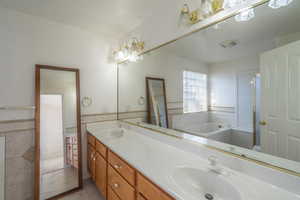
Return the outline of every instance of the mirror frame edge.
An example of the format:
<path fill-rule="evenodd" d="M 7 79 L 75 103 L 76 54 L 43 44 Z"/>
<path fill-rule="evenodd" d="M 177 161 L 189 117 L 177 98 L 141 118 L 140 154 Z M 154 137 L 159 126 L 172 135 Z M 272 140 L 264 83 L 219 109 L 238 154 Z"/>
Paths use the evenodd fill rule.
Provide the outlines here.
<path fill-rule="evenodd" d="M 76 78 L 76 108 L 77 126 L 78 160 L 78 186 L 72 189 L 59 194 L 52 197 L 48 198 L 48 200 L 52 199 L 56 199 L 58 198 L 77 191 L 83 188 L 82 171 L 82 146 L 81 142 L 82 142 L 81 138 L 82 134 L 81 129 L 81 118 L 80 95 L 80 78 L 79 74 L 80 70 L 76 68 L 70 68 L 54 66 L 37 64 L 35 66 L 35 129 L 34 140 L 35 144 L 34 161 L 34 200 L 40 200 L 40 70 L 43 69 L 63 71 L 68 71 L 75 72 Z"/>
<path fill-rule="evenodd" d="M 243 154 L 236 153 L 227 151 L 223 149 L 210 145 L 206 145 L 202 144 L 206 147 L 212 150 L 213 150 L 244 160 L 254 163 L 258 165 L 266 167 L 284 173 L 288 174 L 293 176 L 300 177 L 300 172 L 278 166 L 275 165 L 268 162 L 262 161 L 261 160 L 249 157 Z M 238 10 L 236 10 L 229 14 L 217 20 L 211 22 L 207 24 L 190 31 L 179 36 L 166 42 L 157 44 L 157 45 L 149 49 L 147 49 L 143 52 L 139 54 L 141 55 L 145 55 L 177 41 L 212 26 L 220 22 L 224 21 L 233 17 L 237 15 L 242 9 Z M 271 0 L 262 0 L 254 4 L 246 8 L 255 8 L 268 3 Z M 125 122 L 132 125 L 150 130 L 162 134 L 169 135 L 160 131 L 156 130 L 145 127 L 133 123 Z M 124 60 L 117 63 L 117 68 L 119 69 L 120 65 L 125 64 L 129 61 L 128 60 Z M 119 116 L 119 108 L 117 110 L 117 120 L 123 121 L 125 120 L 120 119 Z M 119 106 L 119 98 L 118 96 L 117 105 Z M 117 76 L 119 82 L 119 71 Z M 119 87 L 117 91 L 118 93 L 119 96 Z"/>

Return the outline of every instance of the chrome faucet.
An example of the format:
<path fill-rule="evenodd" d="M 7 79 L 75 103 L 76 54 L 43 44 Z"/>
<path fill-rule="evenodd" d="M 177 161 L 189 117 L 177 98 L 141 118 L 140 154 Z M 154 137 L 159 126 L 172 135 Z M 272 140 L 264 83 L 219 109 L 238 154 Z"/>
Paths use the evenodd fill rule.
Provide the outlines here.
<path fill-rule="evenodd" d="M 213 156 L 209 156 L 208 159 L 210 167 L 210 171 L 217 174 L 222 174 L 222 170 L 219 166 L 218 168 L 217 161 L 218 161 L 217 157 Z"/>
<path fill-rule="evenodd" d="M 208 159 L 210 165 L 214 167 L 217 165 L 217 158 L 214 156 L 209 156 Z"/>

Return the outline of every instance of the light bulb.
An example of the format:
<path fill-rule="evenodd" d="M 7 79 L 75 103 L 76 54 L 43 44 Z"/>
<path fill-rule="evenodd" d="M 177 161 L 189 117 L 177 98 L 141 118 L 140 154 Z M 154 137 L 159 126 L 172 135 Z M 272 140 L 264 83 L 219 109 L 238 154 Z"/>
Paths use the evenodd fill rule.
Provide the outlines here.
<path fill-rule="evenodd" d="M 125 58 L 124 54 L 121 50 L 117 52 L 115 57 L 117 61 L 118 60 L 120 61 L 123 60 Z"/>
<path fill-rule="evenodd" d="M 241 4 L 245 2 L 245 0 L 224 0 L 223 7 L 225 9 L 227 9 L 232 8 Z"/>
<path fill-rule="evenodd" d="M 269 4 L 269 8 L 270 7 L 274 9 L 278 9 L 278 8 L 286 6 L 292 2 L 294 0 L 270 0 Z"/>
<path fill-rule="evenodd" d="M 132 52 L 131 53 L 128 58 L 129 61 L 133 62 L 137 62 L 139 58 L 138 53 L 139 52 L 134 51 Z"/>
<path fill-rule="evenodd" d="M 255 17 L 254 8 L 250 8 L 248 9 L 247 9 L 243 11 L 242 12 L 235 16 L 235 20 L 238 22 L 244 21 L 248 21 Z"/>

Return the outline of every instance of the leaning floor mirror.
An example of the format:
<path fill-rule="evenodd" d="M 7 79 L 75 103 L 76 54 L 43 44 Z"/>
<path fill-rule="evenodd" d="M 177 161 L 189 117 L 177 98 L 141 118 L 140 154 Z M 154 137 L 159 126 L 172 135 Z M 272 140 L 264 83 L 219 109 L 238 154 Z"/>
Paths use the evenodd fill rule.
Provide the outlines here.
<path fill-rule="evenodd" d="M 79 74 L 79 69 L 74 69 L 40 65 L 36 65 L 36 105 L 35 142 L 36 146 L 35 157 L 35 200 L 54 199 L 75 191 L 82 187 L 81 157 L 81 134 L 80 111 Z"/>
<path fill-rule="evenodd" d="M 168 128 L 168 114 L 166 102 L 165 81 L 164 79 L 156 78 L 146 77 L 147 100 L 148 114 L 148 123 L 156 125 L 161 127 Z"/>

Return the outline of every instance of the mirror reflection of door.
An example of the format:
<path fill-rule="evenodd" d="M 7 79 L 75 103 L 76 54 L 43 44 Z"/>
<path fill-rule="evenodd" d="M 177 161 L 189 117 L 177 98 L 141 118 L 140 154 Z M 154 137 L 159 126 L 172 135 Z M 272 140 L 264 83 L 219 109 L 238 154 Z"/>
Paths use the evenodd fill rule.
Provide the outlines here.
<path fill-rule="evenodd" d="M 273 155 L 300 162 L 300 150 L 299 146 L 300 142 L 299 136 L 300 130 L 300 106 L 299 102 L 300 98 L 300 86 L 299 82 L 300 72 L 300 40 L 281 47 L 273 49 L 270 51 L 266 52 L 261 55 L 261 91 L 262 89 L 261 104 L 262 108 L 260 125 L 261 129 L 261 147 L 263 152 Z"/>
<path fill-rule="evenodd" d="M 166 128 L 168 128 L 168 116 L 166 99 L 165 84 L 164 79 L 162 79 L 146 77 L 147 96 L 148 102 L 148 122 L 155 125 Z"/>
<path fill-rule="evenodd" d="M 46 174 L 63 169 L 65 165 L 64 136 L 63 131 L 63 118 L 62 114 L 63 112 L 62 103 L 63 99 L 62 95 L 41 95 L 40 103 L 41 107 L 41 123 L 40 123 L 42 135 L 40 137 L 41 152 L 40 156 L 41 164 L 41 172 L 42 176 L 41 180 L 44 181 Z"/>
<path fill-rule="evenodd" d="M 79 71 L 76 69 L 69 69 L 46 66 L 37 66 L 37 108 L 37 129 L 40 130 L 36 132 L 36 144 L 39 149 L 36 153 L 36 169 L 38 172 L 36 179 L 37 184 L 35 198 L 40 200 L 57 198 L 66 194 L 71 191 L 81 188 L 81 173 L 80 150 L 80 114 L 78 102 L 79 96 L 78 83 Z"/>

